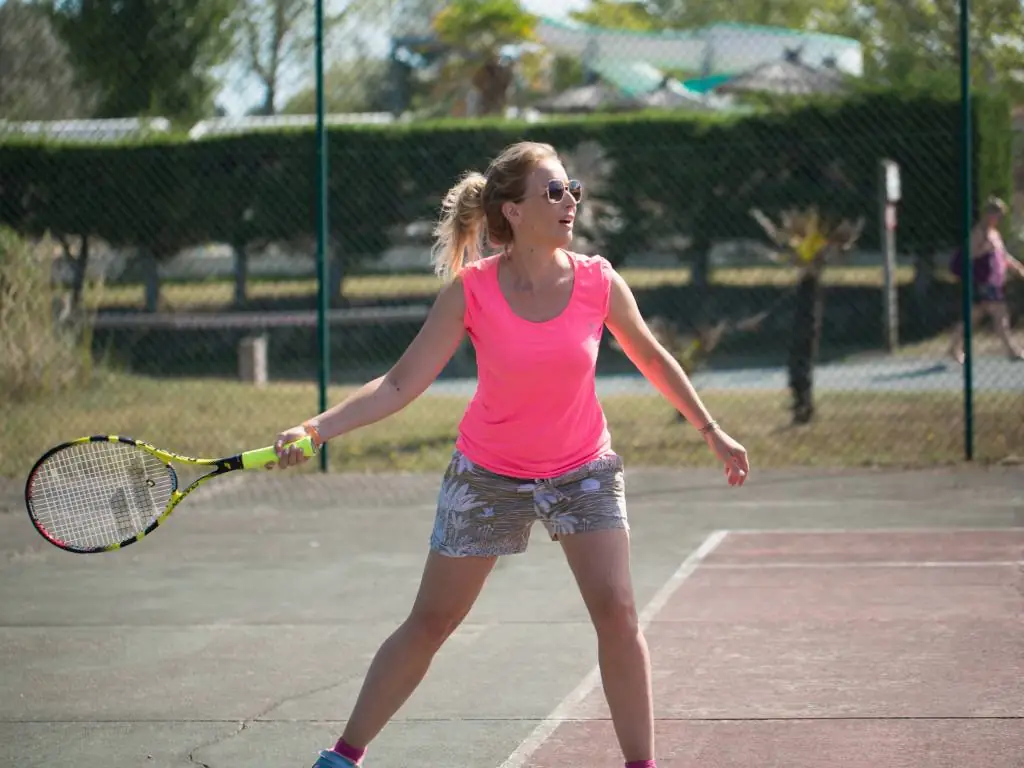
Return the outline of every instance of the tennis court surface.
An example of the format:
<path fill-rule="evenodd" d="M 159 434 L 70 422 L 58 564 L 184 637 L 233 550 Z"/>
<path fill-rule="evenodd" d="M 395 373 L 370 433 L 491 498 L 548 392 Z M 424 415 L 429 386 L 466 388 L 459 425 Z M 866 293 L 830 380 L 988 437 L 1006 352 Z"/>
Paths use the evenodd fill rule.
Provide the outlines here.
<path fill-rule="evenodd" d="M 758 472 L 744 489 L 728 489 L 717 472 L 633 470 L 626 473 L 633 530 L 635 587 L 653 657 L 659 756 L 662 768 L 797 768 L 838 765 L 847 768 L 1021 768 L 1024 756 L 1024 470 L 1010 467 L 986 470 Z M 73 556 L 43 544 L 20 509 L 0 514 L 0 766 L 304 767 L 339 733 L 373 651 L 403 617 L 415 592 L 432 519 L 436 477 L 320 477 L 266 473 L 210 486 L 151 538 L 111 556 Z M 621 766 L 597 675 L 593 632 L 561 554 L 537 526 L 529 553 L 500 563 L 475 609 L 438 656 L 424 684 L 371 749 L 367 768 L 544 768 Z"/>

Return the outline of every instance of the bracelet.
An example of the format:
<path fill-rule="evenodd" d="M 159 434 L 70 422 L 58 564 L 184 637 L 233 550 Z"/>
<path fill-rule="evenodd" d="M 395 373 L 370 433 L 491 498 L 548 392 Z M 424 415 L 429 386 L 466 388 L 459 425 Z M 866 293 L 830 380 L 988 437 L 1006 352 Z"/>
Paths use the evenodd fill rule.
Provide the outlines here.
<path fill-rule="evenodd" d="M 314 442 L 318 448 L 322 446 L 324 442 L 317 426 L 310 420 L 306 420 L 302 425 L 308 435 L 312 437 Z"/>
<path fill-rule="evenodd" d="M 718 421 L 712 420 L 706 424 L 698 430 L 700 434 L 705 436 L 719 427 Z"/>

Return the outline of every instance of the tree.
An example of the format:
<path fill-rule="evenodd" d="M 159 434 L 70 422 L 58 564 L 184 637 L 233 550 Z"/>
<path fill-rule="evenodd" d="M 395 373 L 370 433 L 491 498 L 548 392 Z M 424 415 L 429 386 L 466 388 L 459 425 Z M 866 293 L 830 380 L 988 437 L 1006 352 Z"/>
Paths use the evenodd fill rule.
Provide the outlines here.
<path fill-rule="evenodd" d="M 7 0 L 0 8 L 0 119 L 15 121 L 48 121 L 90 117 L 95 99 L 90 90 L 77 84 L 75 70 L 71 63 L 66 44 L 56 34 L 51 21 L 43 8 L 17 0 Z M 72 244 L 71 233 L 50 232 L 55 241 L 60 243 L 65 261 L 72 271 L 72 286 L 64 304 L 70 312 L 78 309 L 84 288 L 89 254 L 89 237 L 79 234 L 77 250 Z"/>
<path fill-rule="evenodd" d="M 590 5 L 582 10 L 570 12 L 569 17 L 584 24 L 602 27 L 638 31 L 651 31 L 666 27 L 666 20 L 652 12 L 648 3 L 631 0 L 620 2 L 613 0 L 591 0 Z"/>
<path fill-rule="evenodd" d="M 493 115 L 503 113 L 508 104 L 510 88 L 515 78 L 515 60 L 505 55 L 502 48 L 534 40 L 536 17 L 523 10 L 518 0 L 454 0 L 434 17 L 433 28 L 438 37 L 450 50 L 447 63 L 439 81 L 442 86 L 470 87 L 467 97 L 467 113 L 473 115 Z M 450 97 L 450 91 L 442 95 Z"/>
<path fill-rule="evenodd" d="M 239 0 L 232 20 L 239 34 L 238 46 L 247 73 L 256 75 L 264 91 L 263 103 L 254 112 L 261 115 L 273 115 L 276 111 L 276 100 L 283 67 L 288 61 L 300 56 L 307 57 L 314 44 L 314 27 L 313 4 L 299 0 Z"/>
<path fill-rule="evenodd" d="M 958 3 L 933 0 L 902 0 L 895 2 L 880 0 L 861 0 L 859 15 L 837 26 L 837 31 L 855 36 L 863 42 L 865 57 L 865 74 L 871 80 L 894 85 L 935 82 L 953 85 L 960 57 Z M 972 66 L 976 82 L 999 83 L 1023 95 L 1019 79 L 1024 70 L 1024 6 L 1017 0 L 976 0 L 972 4 L 970 38 Z"/>
<path fill-rule="evenodd" d="M 283 105 L 298 95 L 312 93 L 313 66 L 316 38 L 315 4 L 310 0 L 234 0 L 235 6 L 231 22 L 236 31 L 234 55 L 230 65 L 230 78 L 239 75 L 242 80 L 255 79 L 264 93 L 261 102 L 250 110 L 248 114 L 267 115 L 296 111 Z M 375 31 L 387 26 L 387 15 L 394 12 L 393 0 L 345 0 L 344 6 L 338 9 L 337 3 L 325 2 L 323 35 L 326 54 L 331 57 L 327 67 L 333 66 L 336 58 L 330 54 L 338 50 L 345 51 L 345 61 L 361 57 L 348 54 L 366 46 L 360 37 L 366 31 Z"/>
<path fill-rule="evenodd" d="M 13 121 L 38 120 L 53 120 L 88 117 L 91 112 L 91 102 L 88 91 L 76 85 L 76 74 L 69 57 L 67 46 L 55 33 L 51 21 L 42 9 L 19 0 L 8 0 L 0 5 L 0 118 Z"/>
<path fill-rule="evenodd" d="M 310 70 L 315 46 L 316 17 L 314 3 L 309 0 L 238 0 L 232 18 L 232 24 L 237 30 L 237 50 L 246 73 L 257 77 L 264 92 L 263 102 L 252 112 L 261 115 L 275 115 L 283 82 L 289 70 Z M 341 11 L 328 13 L 325 6 L 324 33 L 325 41 L 329 39 L 343 21 L 365 15 L 376 8 L 378 16 L 383 5 L 375 0 L 352 0 Z"/>
<path fill-rule="evenodd" d="M 95 116 L 102 118 L 162 116 L 174 121 L 193 122 L 212 112 L 215 83 L 210 71 L 231 53 L 231 33 L 228 21 L 235 0 L 46 0 L 57 31 L 68 47 L 71 59 L 84 84 L 96 88 L 98 100 Z"/>
<path fill-rule="evenodd" d="M 821 22 L 827 23 L 835 8 L 848 4 L 848 0 L 786 0 L 782 2 L 767 2 L 763 0 L 722 0 L 707 2 L 696 2 L 692 0 L 652 0 L 648 2 L 604 0 L 593 0 L 585 10 L 571 13 L 572 17 L 582 22 L 613 28 L 641 30 L 672 29 L 693 29 L 716 23 L 735 23 L 811 29 L 818 29 Z"/>
<path fill-rule="evenodd" d="M 813 386 L 813 366 L 819 350 L 824 301 L 822 274 L 830 260 L 848 252 L 857 243 L 865 223 L 863 216 L 855 222 L 846 219 L 830 221 L 819 215 L 817 208 L 813 206 L 805 209 L 782 211 L 778 226 L 760 210 L 752 209 L 751 214 L 777 249 L 775 259 L 796 267 L 799 271 L 793 314 L 788 366 L 794 424 L 811 423 L 814 415 Z"/>
<path fill-rule="evenodd" d="M 389 107 L 388 100 L 388 62 L 380 59 L 356 58 L 334 61 L 324 73 L 324 89 L 325 111 L 329 113 L 349 113 L 387 111 Z M 316 88 L 311 85 L 292 96 L 281 111 L 286 114 L 314 114 L 316 104 Z"/>
<path fill-rule="evenodd" d="M 448 4 L 448 0 L 389 0 L 391 7 L 391 14 L 390 27 L 392 35 L 396 37 L 421 37 L 430 29 L 432 21 L 437 14 Z"/>

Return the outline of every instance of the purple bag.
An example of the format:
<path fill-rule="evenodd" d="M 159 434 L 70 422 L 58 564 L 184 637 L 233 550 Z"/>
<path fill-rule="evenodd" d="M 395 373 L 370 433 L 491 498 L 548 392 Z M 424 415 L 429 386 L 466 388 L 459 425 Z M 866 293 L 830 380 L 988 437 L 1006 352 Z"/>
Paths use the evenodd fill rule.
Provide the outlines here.
<path fill-rule="evenodd" d="M 987 284 L 991 279 L 993 272 L 993 264 L 992 262 L 996 255 L 994 251 L 990 251 L 985 254 L 973 260 L 973 280 L 974 284 Z M 957 248 L 953 253 L 950 261 L 949 268 L 950 272 L 960 280 L 963 276 L 963 253 L 961 248 Z"/>

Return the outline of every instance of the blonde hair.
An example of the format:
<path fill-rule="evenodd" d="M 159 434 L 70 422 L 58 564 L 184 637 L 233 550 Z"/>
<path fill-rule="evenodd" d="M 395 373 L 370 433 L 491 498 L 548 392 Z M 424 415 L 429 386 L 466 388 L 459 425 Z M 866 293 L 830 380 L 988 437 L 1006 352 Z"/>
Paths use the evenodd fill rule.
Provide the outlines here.
<path fill-rule="evenodd" d="M 433 231 L 435 241 L 430 252 L 435 274 L 447 281 L 457 276 L 465 265 L 481 258 L 485 239 L 492 245 L 510 245 L 513 239 L 512 229 L 501 209 L 505 202 L 521 200 L 525 196 L 527 180 L 539 161 L 549 158 L 557 158 L 557 151 L 549 144 L 523 141 L 509 146 L 491 161 L 485 174 L 469 171 L 447 192 L 442 201 L 441 216 Z"/>
<path fill-rule="evenodd" d="M 1009 210 L 1008 206 L 1001 198 L 994 196 L 989 196 L 986 201 L 983 210 L 986 213 L 997 213 L 1005 216 Z"/>

